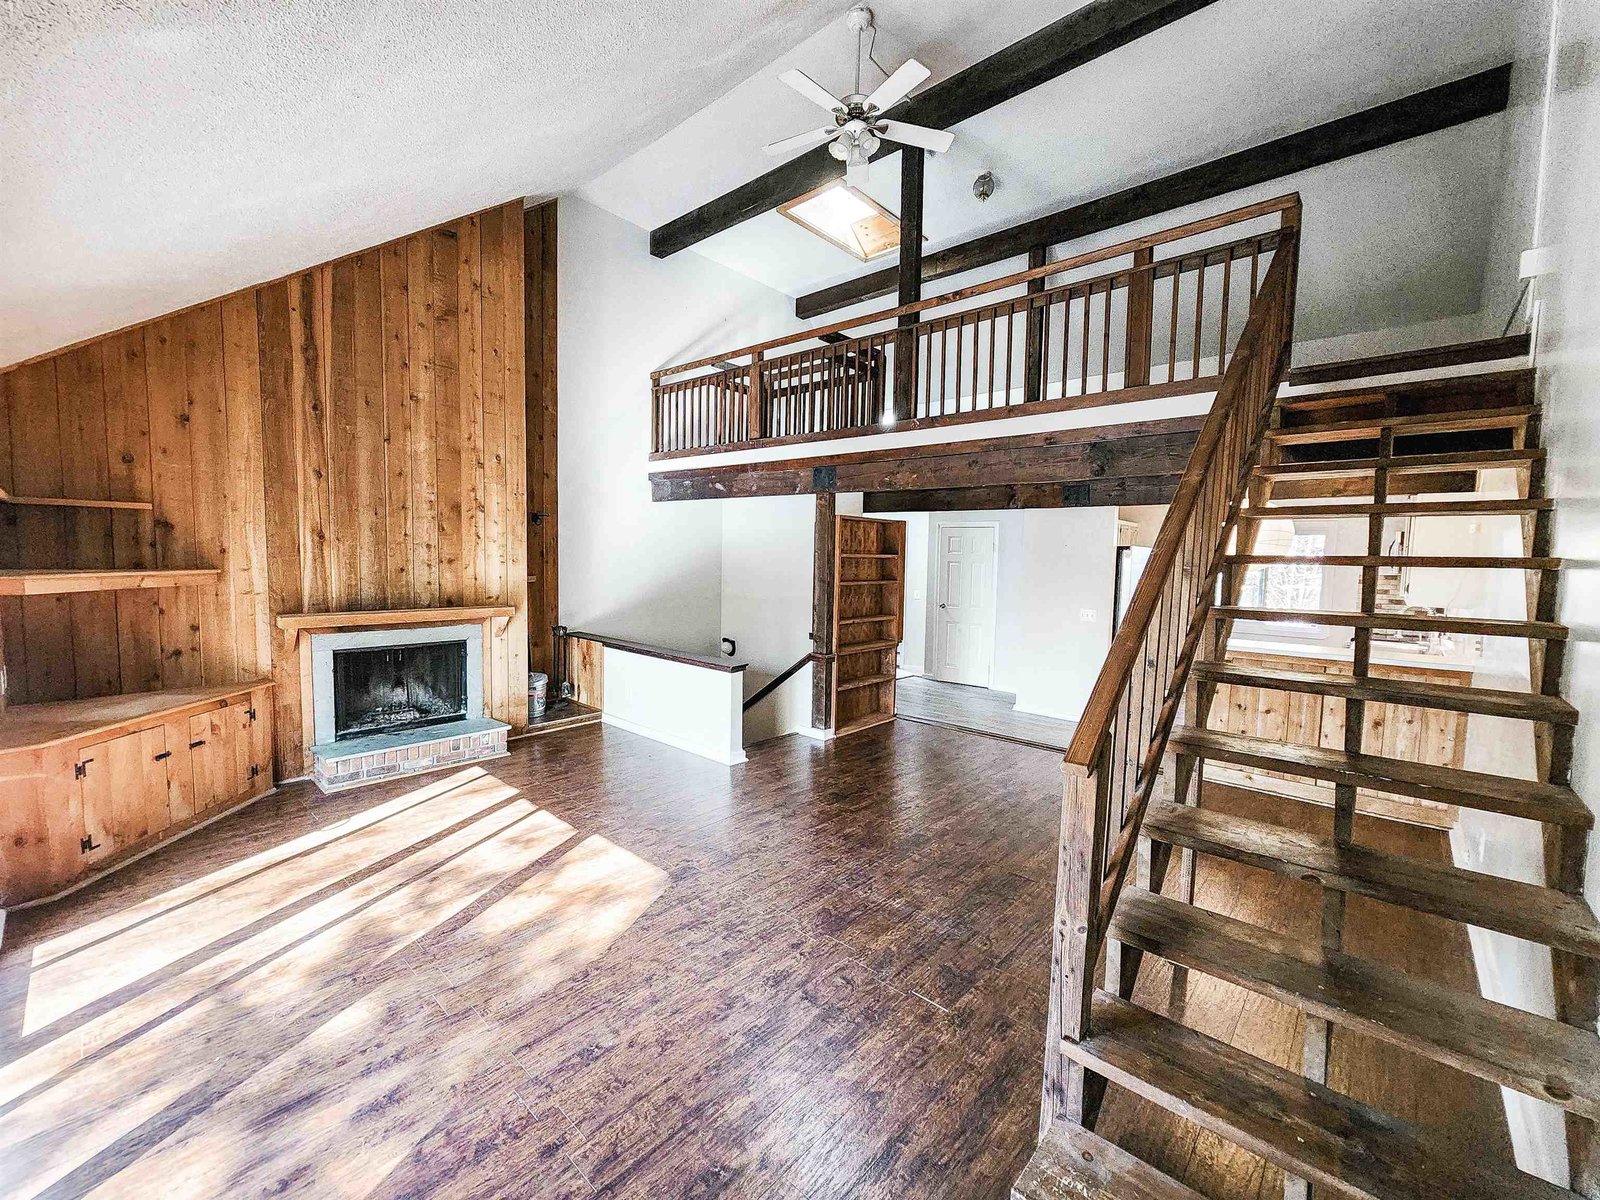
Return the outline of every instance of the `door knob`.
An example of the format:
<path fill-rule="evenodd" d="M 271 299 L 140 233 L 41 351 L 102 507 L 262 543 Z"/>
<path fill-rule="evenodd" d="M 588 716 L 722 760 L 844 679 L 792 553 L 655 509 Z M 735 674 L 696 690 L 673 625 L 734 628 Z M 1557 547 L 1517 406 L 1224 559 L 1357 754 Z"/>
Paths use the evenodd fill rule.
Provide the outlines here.
<path fill-rule="evenodd" d="M 941 609 L 946 609 L 948 604 L 941 603 L 937 606 Z"/>

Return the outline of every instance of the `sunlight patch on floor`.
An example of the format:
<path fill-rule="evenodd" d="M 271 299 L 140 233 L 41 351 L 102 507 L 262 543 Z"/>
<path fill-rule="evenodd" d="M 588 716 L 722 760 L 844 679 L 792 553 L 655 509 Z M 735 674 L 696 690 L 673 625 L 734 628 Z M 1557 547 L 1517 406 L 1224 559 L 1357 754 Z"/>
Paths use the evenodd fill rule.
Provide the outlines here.
<path fill-rule="evenodd" d="M 62 953 L 62 937 L 45 942 L 34 954 L 23 1033 L 30 1034 L 136 982 L 172 969 L 186 970 L 188 960 L 202 955 L 202 974 L 211 975 L 240 956 L 227 952 L 243 943 L 254 943 L 245 955 L 260 957 L 271 950 L 255 939 L 280 942 L 296 935 L 296 924 L 282 920 L 283 911 L 306 904 L 298 914 L 300 925 L 313 924 L 329 910 L 359 898 L 359 877 L 395 857 L 402 872 L 415 857 L 414 845 L 515 797 L 515 790 L 479 771 L 447 788 L 428 788 L 429 794 L 408 793 L 405 806 L 390 804 L 384 820 L 362 820 L 335 836 L 320 830 L 314 842 L 295 838 L 300 852 L 252 856 L 243 864 L 233 864 L 177 890 L 202 893 L 188 902 L 146 904 L 143 918 L 114 928 L 99 920 L 100 937 L 74 953 Z M 332 888 L 333 894 L 319 901 L 316 894 Z M 533 808 L 524 800 L 517 806 L 527 813 Z"/>
<path fill-rule="evenodd" d="M 509 1057 L 480 1008 L 535 996 L 603 955 L 667 887 L 666 872 L 601 836 L 576 839 L 572 826 L 476 768 L 189 882 L 82 929 L 0 956 L 0 993 L 23 1010 L 0 1022 L 0 1196 L 33 1195 L 65 1180 L 105 1175 L 115 1194 L 213 1196 L 269 1188 L 289 1160 L 327 1163 L 317 1195 L 357 1195 L 418 1145 L 421 1114 Z M 251 1150 L 250 1128 L 261 1121 L 294 1133 L 285 1140 Z"/>

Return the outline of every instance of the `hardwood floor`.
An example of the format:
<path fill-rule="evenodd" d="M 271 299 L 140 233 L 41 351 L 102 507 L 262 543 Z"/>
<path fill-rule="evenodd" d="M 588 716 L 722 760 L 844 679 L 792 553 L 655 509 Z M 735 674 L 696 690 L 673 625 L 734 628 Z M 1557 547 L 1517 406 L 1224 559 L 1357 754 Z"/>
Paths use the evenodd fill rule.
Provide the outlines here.
<path fill-rule="evenodd" d="M 0 955 L 0 1196 L 319 1197 L 1003 1197 L 1031 1148 L 1036 1120 L 1060 783 L 1060 755 L 900 721 L 829 746 L 794 737 L 766 744 L 733 771 L 607 726 L 589 726 L 516 742 L 508 760 L 328 798 L 297 784 L 57 905 L 12 913 Z M 1337 1039 L 1334 1074 L 1366 1098 L 1404 1093 L 1416 1114 L 1496 1149 L 1492 1090 L 1434 1065 Z M 1105 1119 L 1160 1165 L 1186 1154 L 1191 1176 L 1212 1196 L 1268 1195 L 1262 1167 L 1112 1098 Z M 1206 861 L 1199 884 L 1208 905 L 1277 924 L 1316 918 L 1289 881 Z M 1194 979 L 1188 1009 L 1194 1022 L 1289 1046 L 1294 1022 L 1233 988 Z M 1351 927 L 1421 971 L 1463 970 L 1465 946 L 1368 904 Z"/>
<path fill-rule="evenodd" d="M 1015 695 L 986 688 L 954 684 L 920 676 L 898 679 L 896 686 L 897 709 L 900 715 L 961 729 L 993 734 L 1046 748 L 1065 750 L 1076 727 L 1076 723 L 1015 711 Z"/>
<path fill-rule="evenodd" d="M 250 1196 L 1002 1196 L 1030 1149 L 1036 1112 L 1059 777 L 1058 756 L 905 724 L 826 748 L 796 737 L 768 745 L 736 771 L 597 725 L 515 742 L 512 758 L 457 773 L 328 798 L 295 786 L 64 903 L 12 915 L 0 964 L 0 1192 L 5 1195 Z"/>

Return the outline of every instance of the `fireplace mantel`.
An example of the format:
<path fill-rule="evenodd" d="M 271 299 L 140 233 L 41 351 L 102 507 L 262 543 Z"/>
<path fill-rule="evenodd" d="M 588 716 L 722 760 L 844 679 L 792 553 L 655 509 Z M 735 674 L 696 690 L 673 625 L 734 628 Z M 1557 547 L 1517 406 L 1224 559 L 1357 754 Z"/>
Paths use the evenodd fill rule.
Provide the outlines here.
<path fill-rule="evenodd" d="M 493 632 L 498 635 L 503 634 L 515 611 L 512 606 L 480 606 L 392 610 L 293 613 L 279 615 L 274 622 L 288 637 L 288 647 L 291 651 L 298 647 L 301 633 L 385 627 L 410 627 L 440 624 L 460 624 L 493 621 Z"/>

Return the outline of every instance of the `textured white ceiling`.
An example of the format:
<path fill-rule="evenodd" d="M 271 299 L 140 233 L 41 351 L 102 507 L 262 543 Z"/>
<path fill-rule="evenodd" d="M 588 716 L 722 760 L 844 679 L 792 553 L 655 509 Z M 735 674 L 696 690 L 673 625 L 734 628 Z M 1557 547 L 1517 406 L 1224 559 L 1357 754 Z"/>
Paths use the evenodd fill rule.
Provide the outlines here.
<path fill-rule="evenodd" d="M 582 183 L 659 135 L 842 11 L 837 0 L 403 0 L 385 4 L 354 0 L 8 0 L 0 5 L 0 365 L 254 283 L 517 196 L 555 194 Z"/>
<path fill-rule="evenodd" d="M 1334 0 L 1290 4 L 1221 0 L 1201 11 L 958 125 L 952 152 L 929 157 L 925 225 L 932 250 L 1510 60 L 1518 0 Z M 1328 167 L 1303 180 L 1308 208 L 1308 253 L 1325 258 L 1321 331 L 1370 327 L 1378 304 L 1391 322 L 1476 312 L 1487 233 L 1504 171 L 1505 119 L 1494 119 Z M 649 228 L 771 167 L 759 148 L 765 141 L 815 125 L 814 111 L 775 79 L 780 70 L 797 64 L 826 84 L 843 85 L 854 48 L 849 34 L 836 22 L 583 189 L 586 198 Z M 934 82 L 1070 9 L 1075 3 L 962 4 L 952 0 L 880 0 L 880 60 L 890 69 L 910 53 L 935 67 Z M 861 273 L 858 262 L 770 212 L 701 242 L 696 251 L 791 295 Z M 898 157 L 874 163 L 871 191 L 892 210 L 898 203 Z M 972 197 L 971 182 L 985 168 L 996 173 L 1000 189 L 984 204 Z M 1403 294 L 1402 312 L 1357 290 Z M 705 169 L 688 174 L 672 164 L 703 162 Z M 1201 207 L 1212 212 L 1230 202 L 1224 198 Z M 1326 256 L 1317 247 L 1337 232 Z"/>

